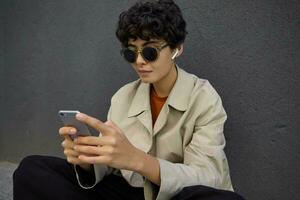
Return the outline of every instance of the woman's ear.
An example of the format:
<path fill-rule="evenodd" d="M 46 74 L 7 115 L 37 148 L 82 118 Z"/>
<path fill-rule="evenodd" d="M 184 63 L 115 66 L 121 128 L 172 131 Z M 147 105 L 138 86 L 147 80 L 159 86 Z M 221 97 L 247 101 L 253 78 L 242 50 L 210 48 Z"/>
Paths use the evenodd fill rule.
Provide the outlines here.
<path fill-rule="evenodd" d="M 177 57 L 179 51 L 178 48 L 176 48 L 174 53 L 172 57 L 172 60 L 176 59 L 174 58 Z"/>
<path fill-rule="evenodd" d="M 175 48 L 172 58 L 173 59 L 174 59 L 179 56 L 183 53 L 183 44 L 179 45 L 179 46 Z"/>

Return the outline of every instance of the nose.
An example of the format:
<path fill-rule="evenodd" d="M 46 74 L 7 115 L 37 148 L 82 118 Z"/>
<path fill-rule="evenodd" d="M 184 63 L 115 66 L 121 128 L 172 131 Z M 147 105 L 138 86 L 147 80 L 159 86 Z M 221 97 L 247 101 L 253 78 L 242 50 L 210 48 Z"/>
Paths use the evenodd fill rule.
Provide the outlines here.
<path fill-rule="evenodd" d="M 137 55 L 136 64 L 139 64 L 137 65 L 142 64 L 146 64 L 146 62 L 142 56 L 140 50 Z"/>

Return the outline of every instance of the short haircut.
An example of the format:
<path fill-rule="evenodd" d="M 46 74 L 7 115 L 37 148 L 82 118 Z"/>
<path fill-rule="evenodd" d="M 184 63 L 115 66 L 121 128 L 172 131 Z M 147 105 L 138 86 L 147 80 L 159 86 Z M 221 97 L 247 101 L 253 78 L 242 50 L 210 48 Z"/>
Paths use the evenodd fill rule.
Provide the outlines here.
<path fill-rule="evenodd" d="M 186 28 L 186 23 L 182 15 L 180 8 L 175 4 L 173 0 L 148 0 L 144 1 L 139 1 L 127 10 L 123 12 L 119 15 L 119 20 L 116 32 L 117 37 L 123 46 L 128 46 L 128 41 L 131 39 L 135 40 L 138 38 L 148 41 L 151 39 L 162 39 L 167 42 L 169 46 L 173 49 L 184 42 L 187 33 Z"/>

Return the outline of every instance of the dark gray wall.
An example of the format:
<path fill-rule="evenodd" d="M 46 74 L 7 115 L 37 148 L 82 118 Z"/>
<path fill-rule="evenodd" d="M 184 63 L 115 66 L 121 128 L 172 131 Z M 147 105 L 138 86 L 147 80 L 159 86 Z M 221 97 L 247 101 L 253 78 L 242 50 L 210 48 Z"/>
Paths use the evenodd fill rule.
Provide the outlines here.
<path fill-rule="evenodd" d="M 300 105 L 299 86 L 300 78 L 299 1 L 267 0 L 245 1 L 188 0 L 178 1 L 188 24 L 189 34 L 185 44 L 185 52 L 178 61 L 181 67 L 203 78 L 209 79 L 220 94 L 229 117 L 225 129 L 227 144 L 226 151 L 230 166 L 233 183 L 236 190 L 248 199 L 272 200 L 287 199 L 297 199 L 300 194 L 296 187 L 300 185 L 300 131 Z M 0 159 L 17 162 L 23 157 L 30 154 L 44 154 L 62 156 L 59 137 L 57 131 L 61 125 L 57 117 L 57 110 L 62 109 L 77 109 L 105 120 L 112 94 L 124 84 L 137 78 L 130 66 L 123 61 L 119 54 L 119 44 L 114 35 L 115 27 L 119 13 L 135 1 L 116 0 L 86 1 L 75 0 L 43 1 L 34 0 L 26 1 L 9 0 L 1 1 L 2 7 L 0 26 L 0 71 L 1 89 Z"/>
<path fill-rule="evenodd" d="M 0 123 L 1 123 L 3 119 L 2 120 L 3 112 L 3 103 L 4 105 L 3 97 L 4 73 L 4 16 L 5 2 L 1 1 L 0 2 Z M 0 140 L 2 135 L 0 131 Z M 1 146 L 0 148 L 1 150 Z"/>

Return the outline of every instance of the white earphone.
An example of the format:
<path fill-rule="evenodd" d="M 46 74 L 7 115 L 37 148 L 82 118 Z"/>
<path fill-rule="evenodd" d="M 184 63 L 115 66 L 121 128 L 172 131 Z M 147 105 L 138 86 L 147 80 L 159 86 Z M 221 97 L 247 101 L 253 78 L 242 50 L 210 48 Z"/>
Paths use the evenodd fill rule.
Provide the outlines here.
<path fill-rule="evenodd" d="M 173 56 L 172 55 L 172 60 L 174 60 L 177 55 L 179 51 L 177 48 L 176 50 Z"/>

